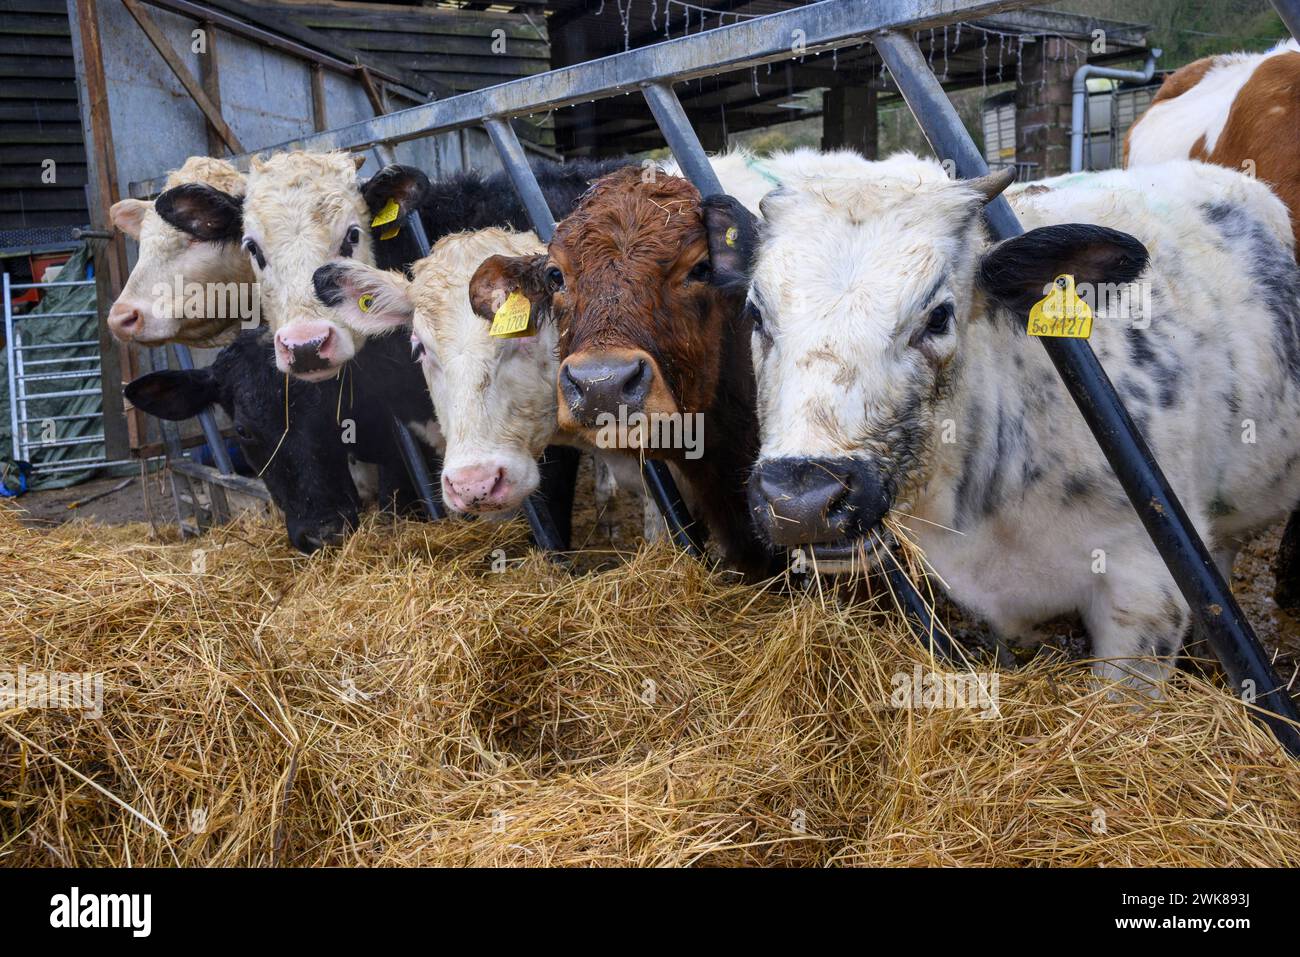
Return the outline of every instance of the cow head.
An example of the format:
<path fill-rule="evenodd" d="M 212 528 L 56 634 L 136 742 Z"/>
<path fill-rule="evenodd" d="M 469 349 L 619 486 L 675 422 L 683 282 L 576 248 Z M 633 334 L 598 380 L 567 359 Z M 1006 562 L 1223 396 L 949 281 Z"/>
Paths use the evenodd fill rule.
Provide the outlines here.
<path fill-rule="evenodd" d="M 140 377 L 125 386 L 125 396 L 134 406 L 160 418 L 177 421 L 190 418 L 209 406 L 220 406 L 234 423 L 237 439 L 247 462 L 261 475 L 276 506 L 284 513 L 289 539 L 295 548 L 309 553 L 325 545 L 338 543 L 357 522 L 360 502 L 348 465 L 347 445 L 341 441 L 336 415 L 338 395 L 334 383 L 320 386 L 294 381 L 271 366 L 269 337 L 263 329 L 246 332 L 218 355 L 212 366 L 203 369 L 158 371 Z"/>
<path fill-rule="evenodd" d="M 744 301 L 744 286 L 711 247 L 699 193 L 687 180 L 632 166 L 600 178 L 559 225 L 545 255 L 485 262 L 473 281 L 481 300 L 496 303 L 517 290 L 553 319 L 559 329 L 561 362 L 557 385 L 559 427 L 597 444 L 603 424 L 637 412 L 647 417 L 705 412 L 715 401 L 722 372 L 721 341 L 729 323 L 735 322 Z M 635 448 L 636 434 L 620 437 Z"/>
<path fill-rule="evenodd" d="M 427 177 L 411 167 L 389 166 L 359 186 L 355 174 L 363 160 L 344 153 L 292 152 L 254 160 L 243 200 L 211 188 L 194 187 L 170 192 L 159 199 L 159 211 L 167 221 L 198 238 L 221 238 L 238 243 L 250 261 L 260 286 L 260 299 L 274 333 L 275 363 L 280 370 L 311 382 L 333 377 L 351 359 L 374 328 L 364 322 L 355 327 L 338 323 L 314 294 L 312 275 L 321 265 L 336 259 L 352 259 L 371 266 L 375 263 L 370 223 L 387 211 L 381 230 L 400 225 L 401 218 L 414 209 L 428 186 Z"/>
<path fill-rule="evenodd" d="M 238 243 L 225 238 L 206 242 L 169 224 L 156 210 L 153 202 L 127 198 L 113 205 L 109 213 L 115 227 L 138 242 L 138 260 L 107 317 L 108 329 L 117 340 L 151 346 L 167 342 L 211 345 L 233 336 L 243 316 L 242 307 L 249 299 L 252 270 Z M 244 191 L 244 178 L 230 163 L 207 157 L 193 157 L 167 178 L 168 191 L 188 184 L 220 190 L 237 204 Z"/>
<path fill-rule="evenodd" d="M 871 531 L 896 502 L 909 502 L 935 476 L 945 404 L 960 380 L 974 323 L 989 322 L 1000 305 L 1014 310 L 1022 327 L 1029 309 L 1059 273 L 1073 272 L 1079 281 L 1130 281 L 1145 266 L 1146 252 L 1132 237 L 1096 226 L 1048 226 L 987 249 L 980 213 L 1014 178 L 1010 170 L 967 181 L 950 181 L 937 162 L 901 155 L 879 163 L 863 163 L 862 175 L 771 193 L 761 205 L 766 227 L 753 265 L 750 298 L 758 314 L 751 344 L 758 389 L 761 451 L 748 494 L 757 526 L 774 544 L 787 545 L 857 538 Z"/>
<path fill-rule="evenodd" d="M 492 318 L 505 299 L 469 276 L 488 257 L 479 274 L 500 260 L 529 261 L 545 251 L 532 233 L 512 233 L 496 228 L 447 236 L 434 246 L 429 256 L 414 264 L 411 279 L 354 262 L 334 262 L 316 271 L 316 293 L 345 324 L 376 323 L 392 329 L 413 323 L 412 351 L 421 366 L 446 443 L 442 474 L 443 500 L 457 512 L 477 514 L 513 511 L 539 486 L 538 459 L 555 431 L 556 330 L 541 308 L 534 309 L 532 335 L 500 339 L 489 335 Z"/>

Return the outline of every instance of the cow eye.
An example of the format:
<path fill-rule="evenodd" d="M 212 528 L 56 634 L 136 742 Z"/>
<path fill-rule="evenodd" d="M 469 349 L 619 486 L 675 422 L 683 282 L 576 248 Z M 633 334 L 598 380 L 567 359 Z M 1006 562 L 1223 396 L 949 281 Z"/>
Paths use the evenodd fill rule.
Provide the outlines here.
<path fill-rule="evenodd" d="M 245 237 L 242 243 L 242 247 L 256 262 L 260 268 L 265 268 L 266 262 L 264 255 L 256 241 L 251 238 Z"/>
<path fill-rule="evenodd" d="M 939 336 L 946 335 L 951 327 L 954 311 L 951 303 L 945 303 L 936 307 L 930 312 L 925 329 L 925 334 L 929 336 Z"/>
<path fill-rule="evenodd" d="M 425 355 L 425 348 L 423 344 L 417 336 L 413 334 L 410 341 L 411 342 L 412 358 L 417 362 L 422 360 Z"/>
<path fill-rule="evenodd" d="M 340 256 L 351 258 L 355 246 L 360 240 L 361 236 L 360 227 L 354 224 L 350 226 L 346 233 L 340 248 Z"/>
<path fill-rule="evenodd" d="M 252 434 L 242 423 L 236 423 L 234 427 L 237 437 L 248 442 L 252 440 Z"/>
<path fill-rule="evenodd" d="M 559 291 L 564 287 L 564 277 L 562 271 L 556 266 L 550 266 L 545 270 L 544 277 L 547 287 L 552 293 Z"/>
<path fill-rule="evenodd" d="M 752 300 L 746 300 L 744 308 L 744 318 L 748 320 L 751 324 L 753 331 L 762 335 L 766 334 L 763 324 L 762 316 L 760 311 Z"/>
<path fill-rule="evenodd" d="M 706 259 L 699 262 L 693 267 L 688 276 L 689 280 L 700 282 L 707 281 L 711 276 L 713 271 L 710 262 Z"/>

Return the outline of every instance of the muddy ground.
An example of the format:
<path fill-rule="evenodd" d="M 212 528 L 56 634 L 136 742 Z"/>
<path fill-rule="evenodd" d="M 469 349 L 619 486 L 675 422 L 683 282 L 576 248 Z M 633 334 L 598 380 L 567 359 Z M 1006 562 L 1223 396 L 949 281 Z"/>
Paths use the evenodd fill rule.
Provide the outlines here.
<path fill-rule="evenodd" d="M 76 520 L 114 525 L 148 523 L 165 527 L 175 522 L 169 486 L 163 473 L 154 473 L 144 480 L 137 474 L 122 488 L 124 477 L 99 478 L 70 488 L 29 493 L 11 502 L 26 513 L 24 522 L 34 527 L 50 527 Z M 1232 585 L 1234 593 L 1265 647 L 1276 656 L 1275 667 L 1284 681 L 1291 681 L 1300 667 L 1300 620 L 1279 609 L 1273 599 L 1274 577 L 1272 565 L 1284 526 L 1281 522 L 1241 551 L 1235 566 Z M 613 551 L 635 547 L 642 534 L 642 513 L 639 501 L 626 494 L 617 495 L 608 515 L 599 514 L 593 504 L 593 484 L 589 460 L 584 459 L 575 507 L 573 540 L 576 547 L 607 552 L 605 559 L 614 559 Z M 1051 644 L 1071 657 L 1087 656 L 1088 642 L 1078 619 L 1062 619 L 1051 626 Z M 968 618 L 946 601 L 938 611 L 942 619 L 963 642 L 988 643 L 988 631 L 979 623 Z"/>

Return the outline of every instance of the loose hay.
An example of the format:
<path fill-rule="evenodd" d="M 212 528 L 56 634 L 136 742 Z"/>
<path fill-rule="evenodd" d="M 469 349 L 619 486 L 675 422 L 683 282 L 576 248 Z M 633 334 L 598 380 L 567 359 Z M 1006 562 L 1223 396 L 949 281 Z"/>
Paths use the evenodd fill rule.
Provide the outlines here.
<path fill-rule="evenodd" d="M 522 528 L 475 523 L 367 525 L 340 550 L 305 558 L 286 549 L 280 527 L 242 523 L 193 542 L 150 543 L 146 529 L 73 526 L 47 533 L 21 528 L 10 509 L 0 509 L 0 659 L 8 670 L 103 673 L 103 715 L 0 705 L 0 859 L 11 865 L 679 865 L 683 864 L 1254 865 L 1300 863 L 1300 770 L 1222 689 L 1180 673 L 1165 702 L 1137 710 L 1098 691 L 1081 665 L 1043 660 L 999 677 L 998 711 L 893 707 L 895 681 L 931 664 L 884 603 L 846 608 L 825 596 L 768 592 L 737 584 L 663 548 L 646 548 L 615 569 L 574 576 L 529 552 Z M 494 573 L 495 548 L 510 561 Z"/>

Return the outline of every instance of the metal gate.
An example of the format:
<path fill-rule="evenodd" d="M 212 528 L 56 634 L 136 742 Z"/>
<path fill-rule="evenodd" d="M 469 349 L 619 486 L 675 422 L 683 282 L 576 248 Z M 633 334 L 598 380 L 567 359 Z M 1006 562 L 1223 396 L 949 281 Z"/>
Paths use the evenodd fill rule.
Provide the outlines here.
<path fill-rule="evenodd" d="M 673 88 L 675 83 L 871 41 L 938 157 L 953 161 L 958 176 L 971 179 L 989 171 L 913 36 L 913 32 L 1028 5 L 1030 0 L 824 0 L 813 4 L 392 113 L 274 146 L 276 150 L 391 149 L 393 143 L 480 124 L 487 130 L 540 238 L 550 240 L 555 222 L 509 121 L 514 117 L 622 94 L 641 93 L 682 170 L 707 197 L 723 190 Z M 1291 755 L 1300 756 L 1300 716 L 1213 561 L 1086 340 L 1042 338 L 1043 345 L 1189 605 L 1195 626 L 1208 640 L 1230 680 Z M 654 461 L 646 465 L 646 477 L 677 544 L 699 555 L 700 546 L 666 466 Z M 1023 234 L 1021 224 L 1005 197 L 998 197 L 984 210 L 990 232 L 997 241 Z M 933 650 L 943 652 L 946 641 L 929 621 L 919 597 L 895 561 L 889 571 L 910 606 L 919 602 L 920 629 Z M 1272 0 L 1293 35 L 1300 29 L 1300 0 Z M 132 195 L 145 198 L 162 190 L 162 179 L 132 184 Z"/>

